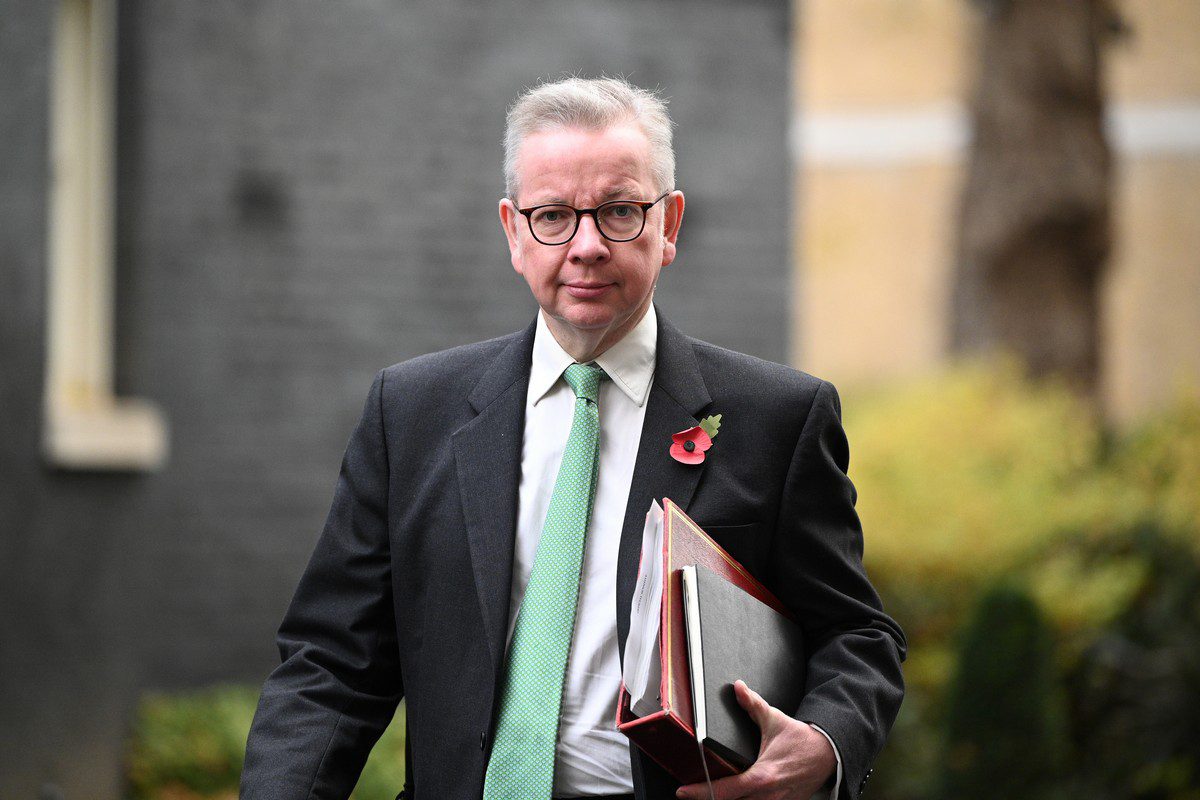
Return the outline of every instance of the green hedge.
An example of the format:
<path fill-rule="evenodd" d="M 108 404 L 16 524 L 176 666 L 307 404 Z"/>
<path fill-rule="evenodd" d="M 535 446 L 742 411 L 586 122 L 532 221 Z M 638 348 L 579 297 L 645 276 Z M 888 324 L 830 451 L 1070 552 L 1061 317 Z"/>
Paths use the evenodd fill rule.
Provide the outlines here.
<path fill-rule="evenodd" d="M 1051 628 L 1053 667 L 1073 709 L 1081 703 L 1104 706 L 1098 698 L 1083 699 L 1084 685 L 1072 680 L 1097 653 L 1098 643 L 1112 640 L 1134 609 L 1171 583 L 1156 552 L 1172 551 L 1171 563 L 1184 572 L 1195 568 L 1200 547 L 1200 404 L 1193 395 L 1128 432 L 1106 429 L 1095 413 L 1060 384 L 1028 382 L 1014 364 L 979 363 L 872 392 L 846 392 L 846 425 L 853 453 L 850 474 L 860 492 L 859 509 L 867 535 L 865 560 L 871 576 L 910 638 L 910 657 L 905 669 L 909 694 L 872 782 L 871 795 L 888 800 L 919 800 L 939 794 L 953 750 L 947 736 L 964 701 L 950 693 L 966 657 L 960 650 L 970 614 L 988 588 L 1004 582 L 1025 586 Z M 1085 780 L 1097 766 L 1080 755 L 1087 748 L 1097 749 L 1077 712 L 1069 715 L 1064 733 L 1062 771 L 1049 791 L 1059 797 L 1152 797 L 1197 800 L 1197 758 L 1161 730 L 1187 726 L 1140 708 L 1125 711 L 1143 721 L 1129 751 L 1171 752 L 1133 790 L 1131 782 Z M 1175 604 L 1181 631 L 1196 629 L 1200 606 Z M 1003 779 L 983 768 L 975 777 L 1000 784 Z M 1107 763 L 1130 763 L 1116 758 L 1108 747 Z M 1200 637 L 1189 640 L 1200 654 Z"/>
<path fill-rule="evenodd" d="M 126 780 L 129 794 L 133 800 L 198 800 L 210 798 L 223 800 L 236 799 L 246 740 L 258 698 L 258 686 L 219 686 L 195 692 L 173 694 L 155 693 L 146 695 L 139 704 L 126 756 Z M 403 784 L 404 772 L 403 706 L 372 752 L 352 797 L 356 800 L 393 800 Z"/>
<path fill-rule="evenodd" d="M 1061 688 L 1054 669 L 1051 632 L 1037 602 L 1019 584 L 1003 582 L 983 593 L 963 632 L 954 676 L 948 688 L 945 745 L 942 750 L 940 800 L 1008 800 L 1017 796 L 1029 800 L 1042 800 L 1053 795 L 1052 789 L 1065 747 L 1065 714 Z"/>

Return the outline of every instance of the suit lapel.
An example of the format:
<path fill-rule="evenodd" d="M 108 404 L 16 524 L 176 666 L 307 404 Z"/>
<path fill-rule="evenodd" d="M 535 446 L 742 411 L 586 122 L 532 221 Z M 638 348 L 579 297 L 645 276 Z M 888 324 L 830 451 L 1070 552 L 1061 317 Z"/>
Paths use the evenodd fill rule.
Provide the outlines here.
<path fill-rule="evenodd" d="M 646 514 L 652 501 L 668 497 L 686 511 L 706 465 L 683 465 L 669 456 L 670 436 L 698 424 L 698 414 L 712 402 L 698 367 L 694 351 L 688 339 L 666 321 L 660 312 L 654 383 L 649 396 L 619 545 L 617 581 L 617 619 L 618 641 L 622 659 L 629 628 L 629 614 L 637 577 Z"/>
<path fill-rule="evenodd" d="M 503 350 L 482 377 L 468 399 L 477 416 L 453 434 L 453 447 L 475 582 L 495 674 L 499 676 L 507 630 L 525 405 L 535 325 L 531 325 Z"/>

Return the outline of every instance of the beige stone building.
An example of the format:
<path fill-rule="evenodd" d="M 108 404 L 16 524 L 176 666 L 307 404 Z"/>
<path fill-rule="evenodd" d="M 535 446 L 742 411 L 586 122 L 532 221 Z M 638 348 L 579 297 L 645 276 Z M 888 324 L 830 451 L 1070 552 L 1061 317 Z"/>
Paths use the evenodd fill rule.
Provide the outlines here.
<path fill-rule="evenodd" d="M 957 212 L 968 135 L 964 103 L 973 66 L 971 52 L 978 5 L 962 0 L 796 0 L 793 146 L 797 167 L 793 360 L 804 368 L 851 387 L 934 369 L 948 360 L 950 296 Z M 1200 5 L 1192 0 L 1122 0 L 1118 8 L 1133 32 L 1107 48 L 1108 129 L 1116 163 L 1113 214 L 1115 244 L 1103 304 L 1102 401 L 1113 418 L 1128 421 L 1200 386 Z"/>

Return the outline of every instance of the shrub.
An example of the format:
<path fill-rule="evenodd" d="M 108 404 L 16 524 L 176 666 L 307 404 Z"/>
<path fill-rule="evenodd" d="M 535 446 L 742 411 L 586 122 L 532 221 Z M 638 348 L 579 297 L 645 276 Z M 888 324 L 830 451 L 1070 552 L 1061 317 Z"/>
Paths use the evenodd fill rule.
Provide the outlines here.
<path fill-rule="evenodd" d="M 978 364 L 909 382 L 847 403 L 846 426 L 852 441 L 851 475 L 860 491 L 859 511 L 868 532 L 867 558 L 885 584 L 901 593 L 918 586 L 926 599 L 930 585 L 952 589 L 959 584 L 978 586 L 1005 572 L 1021 554 L 1063 529 L 1076 529 L 1088 515 L 1084 500 L 1101 452 L 1101 432 L 1091 415 L 1065 387 L 1050 383 L 1029 384 L 1013 364 Z"/>
<path fill-rule="evenodd" d="M 963 634 L 954 679 L 949 689 L 941 798 L 947 799 L 1004 800 L 1014 797 L 1043 798 L 1057 777 L 1063 740 L 1062 700 L 1053 661 L 1051 633 L 1038 607 L 1028 592 L 1011 584 L 1001 584 L 983 593 Z"/>
<path fill-rule="evenodd" d="M 1126 431 L 1108 431 L 1090 408 L 1057 383 L 1027 381 L 1015 364 L 979 362 L 869 392 L 846 391 L 846 428 L 852 444 L 850 474 L 860 493 L 859 511 L 866 533 L 866 565 L 888 608 L 907 632 L 911 649 L 905 672 L 908 693 L 889 744 L 881 756 L 870 792 L 884 800 L 923 800 L 937 792 L 943 767 L 942 735 L 954 706 L 946 696 L 955 670 L 955 638 L 984 588 L 1014 578 L 1031 590 L 1053 631 L 1056 669 L 1071 675 L 1085 653 L 1138 603 L 1152 569 L 1146 558 L 1091 557 L 1090 550 L 1129 540 L 1143 522 L 1155 527 L 1181 558 L 1200 554 L 1200 404 L 1192 397 Z M 1164 765 L 1162 781 L 1180 780 L 1181 767 Z"/>
<path fill-rule="evenodd" d="M 1153 525 L 1143 525 L 1128 534 L 1085 543 L 1077 549 L 1084 565 L 1104 569 L 1116 564 L 1135 564 L 1139 581 L 1118 613 L 1086 642 L 1073 662 L 1068 665 L 1074 759 L 1071 786 L 1077 798 L 1118 798 L 1134 800 L 1194 800 L 1200 796 L 1200 563 L 1191 547 Z"/>
<path fill-rule="evenodd" d="M 170 792 L 173 797 L 217 797 L 236 792 L 243 759 L 245 740 L 254 711 L 257 693 L 248 687 L 222 686 L 203 692 L 178 696 L 151 694 L 142 699 L 136 715 L 133 737 L 127 760 L 127 777 L 131 793 L 135 800 L 152 800 Z"/>
<path fill-rule="evenodd" d="M 259 687 L 225 685 L 188 693 L 154 693 L 146 695 L 138 705 L 126 759 L 126 780 L 132 800 L 191 800 L 236 798 L 247 736 L 258 698 Z M 402 786 L 404 773 L 403 706 L 397 716 L 398 722 L 389 727 L 374 748 L 352 797 L 356 800 L 392 800 Z"/>
<path fill-rule="evenodd" d="M 1200 524 L 1200 399 L 1182 395 L 1175 404 L 1164 411 L 1145 420 L 1115 441 L 1111 458 L 1104 466 L 1101 489 L 1105 496 L 1118 501 L 1108 504 L 1109 512 L 1121 527 L 1132 527 L 1148 521 L 1158 525 L 1162 532 L 1192 546 L 1194 552 L 1200 552 L 1200 542 L 1195 535 Z"/>

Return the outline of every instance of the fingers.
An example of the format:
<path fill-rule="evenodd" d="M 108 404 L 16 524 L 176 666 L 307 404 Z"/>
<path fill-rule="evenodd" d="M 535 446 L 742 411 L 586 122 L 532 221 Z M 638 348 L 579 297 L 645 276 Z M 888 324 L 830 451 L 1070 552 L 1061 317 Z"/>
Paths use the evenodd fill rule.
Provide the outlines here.
<path fill-rule="evenodd" d="M 747 686 L 744 681 L 739 680 L 734 683 L 735 696 L 742 707 L 761 730 L 765 732 L 770 719 L 772 708 L 763 698 Z"/>
<path fill-rule="evenodd" d="M 769 743 L 778 732 L 778 726 L 772 724 L 772 716 L 778 713 L 757 693 L 748 687 L 744 681 L 739 680 L 734 683 L 734 692 L 738 702 L 762 731 L 762 741 L 758 761 L 741 774 L 719 779 L 712 782 L 713 800 L 738 800 L 742 798 L 755 797 L 765 790 L 772 791 L 778 778 L 778 769 L 763 763 L 763 754 Z M 679 788 L 676 796 L 682 800 L 709 800 L 708 787 L 705 783 L 695 783 Z"/>

